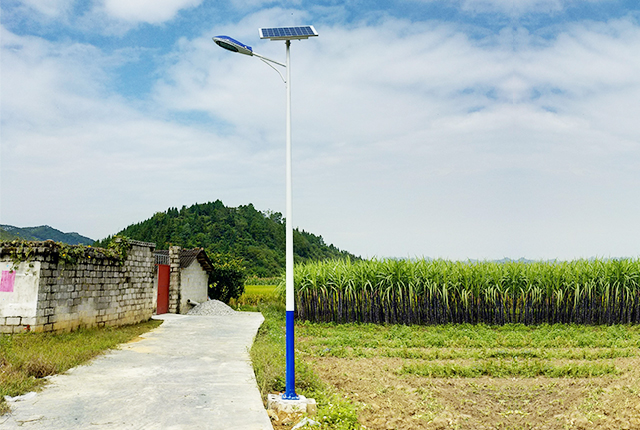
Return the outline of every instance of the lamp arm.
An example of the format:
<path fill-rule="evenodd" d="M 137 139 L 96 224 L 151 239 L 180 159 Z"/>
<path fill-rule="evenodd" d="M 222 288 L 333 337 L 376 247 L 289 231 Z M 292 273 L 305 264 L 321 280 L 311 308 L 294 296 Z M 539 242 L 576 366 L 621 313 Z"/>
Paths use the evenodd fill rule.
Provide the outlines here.
<path fill-rule="evenodd" d="M 277 61 L 271 59 L 263 56 L 255 52 L 252 52 L 252 55 L 258 57 L 264 61 L 270 62 L 286 68 L 286 65 Z"/>
<path fill-rule="evenodd" d="M 285 84 L 287 83 L 284 77 L 281 72 L 277 69 L 266 59 L 254 53 L 254 55 L 258 56 L 258 58 L 270 67 L 272 68 L 278 73 L 282 80 Z M 275 63 L 278 64 L 280 63 Z"/>

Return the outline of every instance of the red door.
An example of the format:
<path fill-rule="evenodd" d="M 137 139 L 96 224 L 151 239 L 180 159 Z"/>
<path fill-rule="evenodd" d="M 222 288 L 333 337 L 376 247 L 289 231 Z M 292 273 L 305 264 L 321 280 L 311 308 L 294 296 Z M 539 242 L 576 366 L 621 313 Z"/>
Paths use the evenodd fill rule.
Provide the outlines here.
<path fill-rule="evenodd" d="M 170 271 L 170 265 L 158 265 L 158 286 L 157 309 L 157 314 L 163 314 L 168 312 L 169 306 L 169 293 Z"/>

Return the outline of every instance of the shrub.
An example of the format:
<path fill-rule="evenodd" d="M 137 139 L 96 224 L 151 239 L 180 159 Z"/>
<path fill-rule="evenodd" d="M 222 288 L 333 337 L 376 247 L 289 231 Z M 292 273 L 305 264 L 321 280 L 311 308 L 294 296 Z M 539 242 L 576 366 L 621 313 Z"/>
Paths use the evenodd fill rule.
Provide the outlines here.
<path fill-rule="evenodd" d="M 209 275 L 209 289 L 208 294 L 211 299 L 215 299 L 227 303 L 232 299 L 237 299 L 244 291 L 244 286 L 245 272 L 242 266 L 242 261 L 228 254 L 214 254 L 210 256 L 213 267 L 212 271 Z"/>

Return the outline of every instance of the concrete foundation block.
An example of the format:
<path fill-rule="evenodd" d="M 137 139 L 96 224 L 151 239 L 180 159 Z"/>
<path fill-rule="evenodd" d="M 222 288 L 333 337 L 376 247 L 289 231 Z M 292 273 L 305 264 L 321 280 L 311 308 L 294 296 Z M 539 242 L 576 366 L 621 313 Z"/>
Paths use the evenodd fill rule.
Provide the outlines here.
<path fill-rule="evenodd" d="M 5 324 L 11 326 L 16 325 L 20 325 L 21 323 L 21 317 L 7 317 L 5 321 Z"/>
<path fill-rule="evenodd" d="M 34 317 L 23 317 L 21 323 L 23 325 L 34 325 L 37 323 L 37 319 Z"/>
<path fill-rule="evenodd" d="M 317 411 L 317 407 L 315 399 L 310 399 L 300 395 L 298 400 L 288 400 L 282 399 L 282 394 L 269 394 L 267 401 L 267 409 L 289 413 L 306 413 L 309 415 L 314 415 Z"/>

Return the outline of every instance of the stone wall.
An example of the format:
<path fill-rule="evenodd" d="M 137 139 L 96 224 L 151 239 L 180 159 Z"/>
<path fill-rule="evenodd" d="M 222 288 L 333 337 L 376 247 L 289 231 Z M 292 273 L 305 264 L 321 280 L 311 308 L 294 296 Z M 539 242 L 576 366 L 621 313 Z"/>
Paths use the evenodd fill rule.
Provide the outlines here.
<path fill-rule="evenodd" d="M 169 313 L 180 313 L 181 295 L 181 273 L 180 252 L 181 248 L 178 246 L 170 246 L 169 249 L 170 273 L 169 296 Z"/>
<path fill-rule="evenodd" d="M 64 248 L 53 242 L 29 242 L 30 255 L 22 255 L 27 261 L 16 264 L 16 253 L 7 242 L 0 243 L 0 268 L 2 272 L 0 295 L 0 333 L 15 333 L 25 331 L 68 331 L 81 327 L 132 324 L 150 319 L 155 310 L 154 282 L 155 268 L 153 254 L 154 244 L 133 241 L 124 262 L 98 248 L 82 247 L 83 251 L 71 264 L 63 259 Z M 77 254 L 79 248 L 74 248 Z"/>

